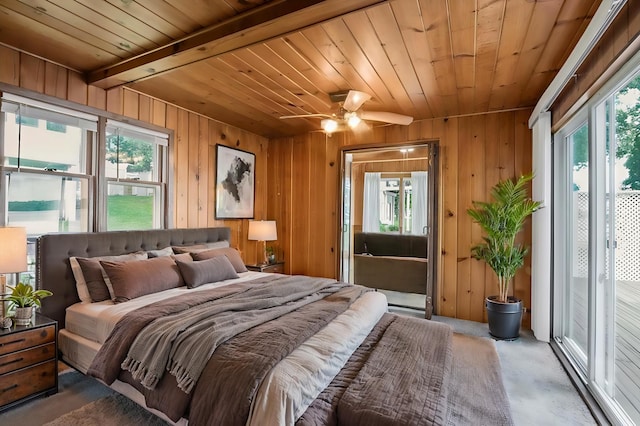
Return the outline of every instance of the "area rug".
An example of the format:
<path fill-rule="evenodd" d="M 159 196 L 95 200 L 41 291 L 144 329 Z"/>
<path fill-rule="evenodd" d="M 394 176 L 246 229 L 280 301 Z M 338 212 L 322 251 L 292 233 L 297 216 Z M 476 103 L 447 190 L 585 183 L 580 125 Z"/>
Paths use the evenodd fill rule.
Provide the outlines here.
<path fill-rule="evenodd" d="M 112 395 L 92 402 L 76 410 L 70 412 L 50 422 L 45 424 L 45 426 L 116 426 L 134 425 L 147 426 L 168 426 L 169 424 L 141 407 L 127 398 L 121 395 Z"/>

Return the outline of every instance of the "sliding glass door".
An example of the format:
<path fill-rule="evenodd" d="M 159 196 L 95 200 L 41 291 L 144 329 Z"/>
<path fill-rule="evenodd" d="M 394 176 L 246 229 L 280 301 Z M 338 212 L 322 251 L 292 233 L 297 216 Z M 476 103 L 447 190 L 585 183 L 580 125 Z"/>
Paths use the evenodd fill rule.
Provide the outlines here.
<path fill-rule="evenodd" d="M 554 214 L 554 337 L 609 417 L 619 424 L 640 424 L 640 73 L 631 78 L 589 104 L 554 137 L 555 189 Z"/>
<path fill-rule="evenodd" d="M 584 375 L 587 371 L 589 350 L 587 337 L 589 300 L 588 285 L 588 253 L 589 219 L 588 211 L 589 201 L 588 125 L 585 121 L 575 126 L 563 140 L 564 145 L 562 154 L 565 158 L 565 162 L 570 166 L 564 184 L 567 197 L 563 197 L 567 205 L 563 212 L 562 220 L 568 225 L 564 229 L 562 237 L 567 241 L 567 256 L 570 261 L 563 265 L 564 289 L 562 296 L 562 341 Z"/>

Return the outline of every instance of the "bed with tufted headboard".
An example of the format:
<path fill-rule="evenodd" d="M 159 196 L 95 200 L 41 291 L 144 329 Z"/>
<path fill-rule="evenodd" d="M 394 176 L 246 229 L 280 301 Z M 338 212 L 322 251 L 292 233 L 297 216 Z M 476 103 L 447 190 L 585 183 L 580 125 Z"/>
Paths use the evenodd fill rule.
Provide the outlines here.
<path fill-rule="evenodd" d="M 166 420 L 180 424 L 260 425 L 265 424 L 449 424 L 449 415 L 455 415 L 469 405 L 465 396 L 454 406 L 449 406 L 449 388 L 463 390 L 465 383 L 452 383 L 453 333 L 448 325 L 389 314 L 384 294 L 327 278 L 282 275 L 247 271 L 238 251 L 229 246 L 230 228 L 181 229 L 50 234 L 39 237 L 36 248 L 36 287 L 54 292 L 42 304 L 41 313 L 59 322 L 58 347 L 64 360 L 83 373 L 93 376 Z M 113 294 L 97 301 L 83 296 L 73 261 L 98 266 L 98 280 Z M 502 393 L 497 403 L 474 412 L 470 424 L 511 424 L 508 402 Z M 125 257 L 141 251 L 145 257 L 126 260 L 103 259 L 107 256 Z M 498 373 L 496 383 L 488 383 L 487 393 L 495 394 L 502 384 Z M 127 293 L 123 301 L 113 295 L 119 292 Z M 81 268 L 89 288 L 88 270 Z"/>
<path fill-rule="evenodd" d="M 53 291 L 53 296 L 47 298 L 40 311 L 44 315 L 57 321 L 59 329 L 63 329 L 65 325 L 65 312 L 66 308 L 80 301 L 76 289 L 75 281 L 69 261 L 71 256 L 88 257 L 125 254 L 141 250 L 145 251 L 161 249 L 168 246 L 177 246 L 230 240 L 231 233 L 228 227 L 172 229 L 132 231 L 114 231 L 94 233 L 69 233 L 47 234 L 38 238 L 36 249 L 36 287 Z"/>

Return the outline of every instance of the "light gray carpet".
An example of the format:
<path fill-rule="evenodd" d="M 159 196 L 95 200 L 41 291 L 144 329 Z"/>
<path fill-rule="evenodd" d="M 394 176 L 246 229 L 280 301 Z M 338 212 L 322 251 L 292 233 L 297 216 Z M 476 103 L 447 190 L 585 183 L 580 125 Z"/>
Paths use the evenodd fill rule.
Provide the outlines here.
<path fill-rule="evenodd" d="M 585 426 L 597 424 L 588 408 L 575 389 L 566 373 L 549 345 L 534 338 L 530 330 L 522 330 L 519 339 L 514 341 L 494 341 L 500 359 L 503 380 L 510 404 L 514 422 L 516 426 L 561 425 L 576 425 Z M 474 336 L 489 337 L 487 324 L 444 317 L 434 316 L 435 321 L 444 322 L 452 326 L 456 332 Z"/>

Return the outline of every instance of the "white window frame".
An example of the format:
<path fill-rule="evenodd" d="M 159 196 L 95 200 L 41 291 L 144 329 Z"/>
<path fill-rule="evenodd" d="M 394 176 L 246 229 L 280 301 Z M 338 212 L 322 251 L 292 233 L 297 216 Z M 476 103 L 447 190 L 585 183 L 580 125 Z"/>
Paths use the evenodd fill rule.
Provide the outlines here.
<path fill-rule="evenodd" d="M 63 171 L 29 169 L 4 165 L 4 126 L 5 120 L 4 111 L 0 113 L 0 226 L 6 225 L 8 219 L 6 177 L 8 173 L 23 173 L 44 174 L 88 179 L 88 197 L 89 207 L 87 232 L 107 230 L 107 220 L 106 211 L 108 180 L 105 175 L 105 158 L 106 128 L 107 124 L 116 126 L 130 132 L 136 132 L 150 136 L 159 147 L 156 162 L 157 170 L 157 178 L 152 181 L 142 181 L 134 179 L 117 179 L 118 183 L 155 188 L 160 195 L 155 201 L 154 214 L 154 229 L 168 228 L 172 216 L 169 207 L 172 174 L 169 167 L 173 133 L 169 130 L 147 123 L 119 116 L 109 112 L 81 106 L 76 109 L 71 103 L 35 93 L 32 98 L 29 91 L 0 84 L 0 108 L 8 109 L 12 105 L 20 104 L 27 111 L 38 111 L 39 119 L 47 120 L 47 111 L 54 115 L 65 114 L 68 120 L 61 123 L 72 125 L 79 123 L 86 125 L 90 122 L 95 123 L 95 138 L 85 144 L 85 168 L 83 173 L 70 173 Z"/>

